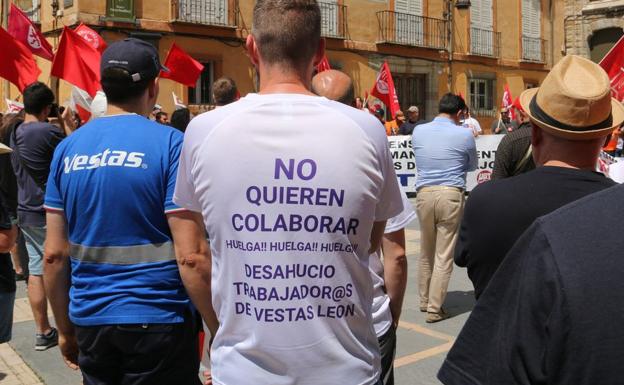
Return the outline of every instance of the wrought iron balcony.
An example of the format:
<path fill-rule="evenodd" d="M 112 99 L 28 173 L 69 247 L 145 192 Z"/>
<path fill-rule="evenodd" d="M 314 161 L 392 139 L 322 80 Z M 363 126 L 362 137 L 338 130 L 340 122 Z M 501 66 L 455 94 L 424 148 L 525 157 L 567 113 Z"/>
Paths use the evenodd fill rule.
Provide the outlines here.
<path fill-rule="evenodd" d="M 320 1 L 318 2 L 321 12 L 321 33 L 323 37 L 343 39 L 346 37 L 347 25 L 347 7 L 344 5 L 333 3 Z"/>
<path fill-rule="evenodd" d="M 470 54 L 475 55 L 496 58 L 500 58 L 500 49 L 501 33 L 475 27 L 471 27 L 470 44 Z"/>
<path fill-rule="evenodd" d="M 438 49 L 447 49 L 448 45 L 447 32 L 447 21 L 440 19 L 431 18 L 422 16 L 391 11 L 381 11 L 376 13 L 379 24 L 379 42 Z"/>
<path fill-rule="evenodd" d="M 196 24 L 232 27 L 237 27 L 238 11 L 238 0 L 179 0 L 177 10 L 177 21 Z"/>
<path fill-rule="evenodd" d="M 543 39 L 524 36 L 522 36 L 522 60 L 524 61 L 540 63 L 545 63 L 546 59 L 547 41 Z"/>

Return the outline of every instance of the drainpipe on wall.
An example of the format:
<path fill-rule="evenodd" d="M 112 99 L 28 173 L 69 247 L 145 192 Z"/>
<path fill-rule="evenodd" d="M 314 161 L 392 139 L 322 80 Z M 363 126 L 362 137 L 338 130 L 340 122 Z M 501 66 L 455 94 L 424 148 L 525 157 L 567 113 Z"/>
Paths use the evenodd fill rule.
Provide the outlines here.
<path fill-rule="evenodd" d="M 452 0 L 446 0 L 446 15 L 445 19 L 447 20 L 448 47 L 448 69 L 447 84 L 448 92 L 452 92 L 452 83 L 453 77 L 452 66 L 454 45 L 453 26 L 453 13 Z"/>
<path fill-rule="evenodd" d="M 554 27 L 555 23 L 554 22 L 554 2 L 553 0 L 549 0 L 549 6 L 550 30 L 550 64 L 550 68 L 551 68 L 555 65 L 554 61 L 555 55 L 554 53 L 555 47 L 554 36 L 555 38 Z M 565 29 L 564 31 L 564 37 L 565 35 Z"/>

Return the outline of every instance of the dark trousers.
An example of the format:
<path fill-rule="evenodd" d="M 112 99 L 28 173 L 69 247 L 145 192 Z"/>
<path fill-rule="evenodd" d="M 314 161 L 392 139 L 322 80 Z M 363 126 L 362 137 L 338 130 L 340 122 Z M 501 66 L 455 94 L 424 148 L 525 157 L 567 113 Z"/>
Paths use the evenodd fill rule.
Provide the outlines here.
<path fill-rule="evenodd" d="M 383 385 L 394 385 L 394 375 L 393 366 L 396 350 L 396 329 L 392 325 L 386 334 L 379 338 L 379 343 L 381 354 L 381 365 L 382 369 L 381 380 Z"/>
<path fill-rule="evenodd" d="M 109 325 L 86 327 L 76 326 L 76 334 L 79 347 L 79 365 L 83 375 L 84 385 L 151 385 L 155 384 L 202 385 L 199 379 L 198 334 L 196 319 L 189 313 L 185 318 L 185 322 L 176 324 L 116 325 Z"/>

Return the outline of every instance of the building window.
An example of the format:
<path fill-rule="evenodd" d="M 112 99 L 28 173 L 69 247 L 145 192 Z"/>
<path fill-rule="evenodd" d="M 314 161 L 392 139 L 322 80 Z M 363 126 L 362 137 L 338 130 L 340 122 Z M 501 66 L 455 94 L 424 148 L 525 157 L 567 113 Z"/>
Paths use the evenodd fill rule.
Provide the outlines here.
<path fill-rule="evenodd" d="M 214 62 L 202 62 L 204 69 L 197 83 L 195 88 L 188 88 L 188 100 L 190 105 L 209 105 L 213 104 L 212 90 L 211 90 L 214 80 Z"/>
<path fill-rule="evenodd" d="M 424 40 L 423 29 L 422 6 L 422 0 L 395 0 L 395 34 L 397 42 L 404 44 L 417 45 L 422 45 Z"/>
<path fill-rule="evenodd" d="M 41 1 L 39 0 L 18 0 L 14 2 L 16 6 L 26 13 L 31 21 L 35 23 L 40 23 L 41 21 L 40 17 Z"/>
<path fill-rule="evenodd" d="M 544 61 L 543 52 L 543 43 L 541 37 L 541 0 L 522 0 L 522 59 L 527 61 L 542 62 Z"/>
<path fill-rule="evenodd" d="M 404 112 L 411 106 L 418 106 L 420 113 L 420 119 L 426 119 L 426 74 L 393 74 L 393 78 L 395 85 L 400 105 Z"/>
<path fill-rule="evenodd" d="M 469 96 L 471 113 L 478 116 L 489 116 L 494 117 L 496 116 L 495 101 L 495 85 L 496 81 L 494 79 L 474 78 L 469 81 L 470 94 L 470 98 Z"/>
<path fill-rule="evenodd" d="M 181 21 L 208 25 L 221 25 L 225 26 L 230 25 L 229 14 L 229 0 L 179 0 L 179 18 Z"/>
<path fill-rule="evenodd" d="M 471 29 L 470 34 L 470 54 L 494 57 L 498 56 L 498 34 L 494 33 L 492 0 L 472 0 L 470 10 Z"/>

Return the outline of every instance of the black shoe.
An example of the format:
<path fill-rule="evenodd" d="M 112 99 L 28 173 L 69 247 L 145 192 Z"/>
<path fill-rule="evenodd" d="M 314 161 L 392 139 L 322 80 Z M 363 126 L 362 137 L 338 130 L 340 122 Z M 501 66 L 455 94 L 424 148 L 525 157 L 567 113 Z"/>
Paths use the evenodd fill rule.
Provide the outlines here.
<path fill-rule="evenodd" d="M 57 329 L 53 328 L 46 334 L 36 334 L 36 340 L 35 351 L 44 351 L 48 349 L 57 345 L 58 343 L 58 334 Z"/>

